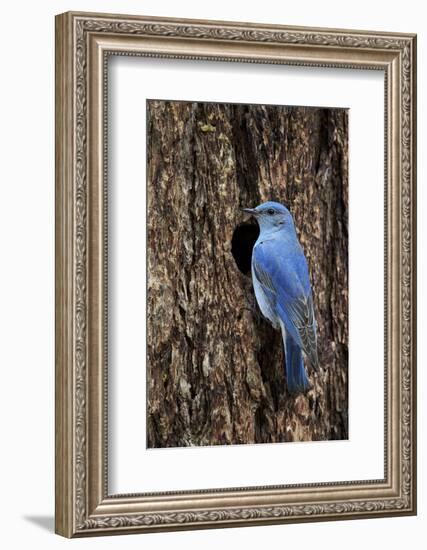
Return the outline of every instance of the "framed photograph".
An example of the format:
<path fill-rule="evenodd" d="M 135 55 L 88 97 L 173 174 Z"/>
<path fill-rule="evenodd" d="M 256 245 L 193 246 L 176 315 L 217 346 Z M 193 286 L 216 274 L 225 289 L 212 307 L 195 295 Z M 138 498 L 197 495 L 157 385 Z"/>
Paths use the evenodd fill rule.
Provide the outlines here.
<path fill-rule="evenodd" d="M 308 28 L 69 12 L 56 17 L 56 533 L 67 537 L 406 515 L 416 514 L 416 190 L 415 186 L 416 36 L 409 34 Z"/>

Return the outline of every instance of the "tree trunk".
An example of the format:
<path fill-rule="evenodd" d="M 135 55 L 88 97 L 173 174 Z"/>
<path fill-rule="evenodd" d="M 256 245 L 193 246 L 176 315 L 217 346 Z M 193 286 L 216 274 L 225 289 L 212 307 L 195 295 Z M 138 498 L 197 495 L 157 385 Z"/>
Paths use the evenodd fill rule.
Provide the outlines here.
<path fill-rule="evenodd" d="M 348 438 L 348 165 L 347 110 L 336 109 L 160 101 L 149 101 L 147 126 L 148 212 L 147 273 L 148 277 L 147 328 L 147 447 L 160 447 L 344 439 Z M 267 200 L 275 200 L 287 206 L 293 215 L 299 239 L 309 264 L 317 324 L 320 373 L 309 372 L 312 388 L 305 394 L 292 394 L 287 391 L 281 335 L 263 317 L 255 301 L 250 272 L 252 246 L 258 234 L 258 227 L 246 219 L 238 207 L 254 207 Z"/>

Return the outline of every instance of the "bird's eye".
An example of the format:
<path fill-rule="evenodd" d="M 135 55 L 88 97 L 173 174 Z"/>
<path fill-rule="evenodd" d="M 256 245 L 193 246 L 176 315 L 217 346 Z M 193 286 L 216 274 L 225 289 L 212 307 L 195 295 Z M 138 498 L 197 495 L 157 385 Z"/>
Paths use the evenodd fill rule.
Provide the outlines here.
<path fill-rule="evenodd" d="M 275 210 L 271 208 L 270 207 L 267 211 L 267 212 L 269 215 L 273 215 L 275 214 Z"/>

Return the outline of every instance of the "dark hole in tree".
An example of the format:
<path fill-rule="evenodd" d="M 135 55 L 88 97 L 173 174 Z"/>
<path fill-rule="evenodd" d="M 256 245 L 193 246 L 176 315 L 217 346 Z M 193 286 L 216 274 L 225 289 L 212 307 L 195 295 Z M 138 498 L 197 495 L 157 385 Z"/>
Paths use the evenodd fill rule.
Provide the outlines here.
<path fill-rule="evenodd" d="M 231 250 L 237 266 L 242 273 L 246 275 L 250 275 L 252 253 L 253 247 L 259 235 L 259 228 L 257 223 L 242 223 L 237 226 L 233 233 Z"/>

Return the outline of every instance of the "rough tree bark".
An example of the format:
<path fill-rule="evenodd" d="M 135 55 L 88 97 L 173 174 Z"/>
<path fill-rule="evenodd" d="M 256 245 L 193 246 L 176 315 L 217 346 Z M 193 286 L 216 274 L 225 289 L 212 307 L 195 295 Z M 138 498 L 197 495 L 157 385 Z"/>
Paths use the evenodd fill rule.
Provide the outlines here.
<path fill-rule="evenodd" d="M 347 110 L 335 109 L 158 101 L 148 101 L 148 222 L 147 388 L 147 446 L 152 447 L 256 443 L 337 439 L 346 439 L 348 435 L 348 176 Z M 262 316 L 256 304 L 249 271 L 251 248 L 258 231 L 239 210 L 240 206 L 254 207 L 265 200 L 276 200 L 288 206 L 294 218 L 299 238 L 309 263 L 318 329 L 318 348 L 321 372 L 309 375 L 313 387 L 305 394 L 293 395 L 287 392 L 281 336 Z"/>

